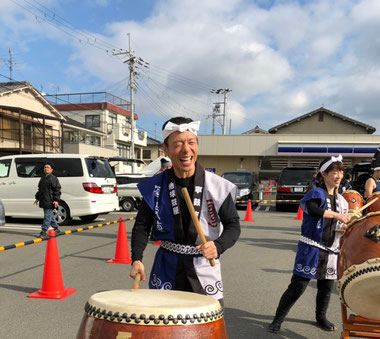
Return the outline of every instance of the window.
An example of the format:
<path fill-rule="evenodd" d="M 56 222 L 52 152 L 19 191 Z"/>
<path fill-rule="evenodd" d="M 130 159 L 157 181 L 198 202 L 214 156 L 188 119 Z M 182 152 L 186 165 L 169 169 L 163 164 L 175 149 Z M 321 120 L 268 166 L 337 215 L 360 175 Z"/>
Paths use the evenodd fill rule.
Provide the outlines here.
<path fill-rule="evenodd" d="M 112 126 L 114 126 L 117 122 L 117 114 L 115 113 L 111 113 L 111 111 L 108 115 L 108 124 Z"/>
<path fill-rule="evenodd" d="M 34 177 L 41 177 L 43 174 L 43 170 L 44 166 L 47 161 L 51 162 L 53 165 L 53 172 L 55 176 L 60 177 L 79 177 L 83 176 L 83 171 L 81 161 L 81 159 L 77 158 L 24 158 L 20 159 L 16 159 L 16 167 L 17 173 L 19 177 L 25 177 L 29 178 Z"/>
<path fill-rule="evenodd" d="M 11 159 L 7 159 L 9 160 L 1 160 L 0 163 L 0 178 L 4 178 L 9 176 L 9 172 L 11 163 Z"/>
<path fill-rule="evenodd" d="M 90 177 L 103 178 L 113 178 L 114 174 L 108 161 L 95 158 L 87 158 L 85 159 L 86 163 L 88 172 Z"/>
<path fill-rule="evenodd" d="M 55 158 L 53 159 L 47 159 L 48 161 L 53 162 L 54 166 L 53 172 L 55 176 L 60 177 L 79 177 L 83 176 L 83 170 L 81 160 L 80 158 Z"/>
<path fill-rule="evenodd" d="M 63 133 L 64 138 L 64 142 L 73 143 L 77 143 L 79 140 L 78 136 L 78 132 L 72 131 L 64 131 L 64 135 Z"/>
<path fill-rule="evenodd" d="M 16 120 L 4 118 L 2 118 L 1 121 L 1 135 L 4 139 L 15 140 L 19 140 L 19 122 Z"/>
<path fill-rule="evenodd" d="M 85 125 L 87 128 L 96 127 L 100 127 L 100 115 L 86 115 L 85 118 Z"/>
<path fill-rule="evenodd" d="M 30 178 L 35 177 L 40 177 L 43 173 L 43 171 L 44 165 L 47 160 L 46 158 L 21 158 L 15 160 L 16 164 L 16 168 L 17 174 L 20 177 L 26 177 Z"/>
<path fill-rule="evenodd" d="M 324 120 L 324 112 L 319 112 L 318 120 L 319 122 L 323 122 Z"/>
<path fill-rule="evenodd" d="M 143 159 L 151 159 L 151 150 L 143 150 Z"/>
<path fill-rule="evenodd" d="M 129 158 L 130 156 L 130 146 L 123 144 L 117 144 L 117 147 L 119 152 L 119 156 L 122 157 Z"/>

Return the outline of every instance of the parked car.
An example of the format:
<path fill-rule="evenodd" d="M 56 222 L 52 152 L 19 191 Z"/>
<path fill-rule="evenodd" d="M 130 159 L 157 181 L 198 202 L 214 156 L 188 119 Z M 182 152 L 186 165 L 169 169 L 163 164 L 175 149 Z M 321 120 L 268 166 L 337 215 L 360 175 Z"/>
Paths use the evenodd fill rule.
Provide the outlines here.
<path fill-rule="evenodd" d="M 360 162 L 362 163 L 355 164 L 352 168 L 351 173 L 352 177 L 351 186 L 352 184 L 352 189 L 357 191 L 362 195 L 364 196 L 365 184 L 367 180 L 371 175 L 371 163 L 369 162 Z"/>
<path fill-rule="evenodd" d="M 5 219 L 5 211 L 4 206 L 1 200 L 0 201 L 0 226 L 6 225 L 5 224 L 6 220 Z"/>
<path fill-rule="evenodd" d="M 44 163 L 51 161 L 54 165 L 54 174 L 59 178 L 62 193 L 59 208 L 55 210 L 57 222 L 61 225 L 67 224 L 75 217 L 79 217 L 85 221 L 92 221 L 100 214 L 106 214 L 113 211 L 119 210 L 116 181 L 114 174 L 108 162 L 102 158 L 88 155 L 68 154 L 34 154 L 30 155 L 16 155 L 0 157 L 0 197 L 4 204 L 6 216 L 24 218 L 43 218 L 43 210 L 33 204 L 38 187 L 38 183 L 43 172 Z"/>
<path fill-rule="evenodd" d="M 141 203 L 142 197 L 140 192 L 137 187 L 137 184 L 147 178 L 147 176 L 139 174 L 117 174 L 116 176 L 118 191 L 117 193 L 119 198 L 119 203 L 121 207 L 122 207 L 124 211 L 129 212 L 133 211 L 134 209 L 138 209 Z"/>
<path fill-rule="evenodd" d="M 276 211 L 282 210 L 285 206 L 294 206 L 299 204 L 298 200 L 301 200 L 311 186 L 310 184 L 313 178 L 313 173 L 317 170 L 313 167 L 304 166 L 306 167 L 286 167 L 282 169 L 279 179 L 277 188 L 276 203 Z M 297 202 L 286 202 L 282 200 L 297 200 Z"/>
<path fill-rule="evenodd" d="M 258 203 L 257 201 L 259 198 L 259 186 L 258 177 L 257 173 L 245 170 L 237 170 L 223 173 L 222 176 L 225 179 L 231 182 L 237 186 L 236 207 L 246 207 L 249 199 L 250 199 L 252 204 L 254 205 Z"/>

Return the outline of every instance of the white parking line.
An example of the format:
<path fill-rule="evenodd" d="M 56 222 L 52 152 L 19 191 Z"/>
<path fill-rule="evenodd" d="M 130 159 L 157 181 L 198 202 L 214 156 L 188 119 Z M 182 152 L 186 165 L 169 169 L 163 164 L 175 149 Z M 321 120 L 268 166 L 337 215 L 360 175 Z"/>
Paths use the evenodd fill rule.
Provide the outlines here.
<path fill-rule="evenodd" d="M 257 206 L 255 210 L 255 211 L 259 211 L 260 210 L 260 206 Z"/>
<path fill-rule="evenodd" d="M 266 212 L 268 212 L 270 208 L 268 205 L 265 209 Z"/>
<path fill-rule="evenodd" d="M 41 226 L 30 226 L 22 224 L 10 224 L 8 223 L 4 226 L 0 226 L 0 230 L 3 229 L 13 229 L 34 230 L 41 230 Z"/>

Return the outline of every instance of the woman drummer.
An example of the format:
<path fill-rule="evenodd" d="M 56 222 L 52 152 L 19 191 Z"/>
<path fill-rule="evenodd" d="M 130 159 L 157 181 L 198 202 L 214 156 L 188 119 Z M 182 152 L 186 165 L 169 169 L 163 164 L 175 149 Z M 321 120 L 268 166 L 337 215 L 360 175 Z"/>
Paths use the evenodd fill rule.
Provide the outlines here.
<path fill-rule="evenodd" d="M 337 328 L 326 318 L 326 314 L 334 282 L 337 277 L 336 267 L 339 242 L 339 235 L 336 229 L 344 229 L 352 217 L 347 213 L 348 205 L 346 201 L 337 191 L 343 176 L 344 169 L 341 155 L 337 157 L 332 157 L 321 162 L 318 174 L 318 179 L 320 183 L 320 187 L 310 190 L 301 201 L 300 205 L 304 213 L 301 235 L 299 243 L 291 282 L 281 298 L 273 322 L 268 326 L 268 331 L 276 333 L 280 330 L 281 325 L 290 309 L 304 292 L 311 278 L 317 280 L 316 313 L 316 321 L 321 328 L 327 331 L 333 331 Z"/>

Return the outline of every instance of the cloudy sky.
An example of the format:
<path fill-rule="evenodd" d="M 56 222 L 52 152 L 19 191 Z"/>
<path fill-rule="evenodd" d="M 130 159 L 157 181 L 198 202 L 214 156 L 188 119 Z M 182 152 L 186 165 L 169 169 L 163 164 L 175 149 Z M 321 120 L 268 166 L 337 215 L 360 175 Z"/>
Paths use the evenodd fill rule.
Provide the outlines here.
<path fill-rule="evenodd" d="M 211 133 L 214 103 L 223 101 L 223 95 L 211 94 L 212 89 L 229 88 L 227 110 L 227 132 L 241 133 L 258 125 L 265 130 L 322 106 L 370 125 L 380 131 L 380 115 L 378 105 L 380 94 L 380 1 L 376 0 L 206 0 L 202 1 L 184 0 L 0 0 L 0 81 L 7 81 L 9 74 L 9 47 L 12 53 L 13 79 L 30 81 L 35 88 L 51 94 L 77 92 L 106 91 L 118 96 L 129 98 L 127 57 L 121 53 L 129 48 L 128 32 L 135 55 L 141 58 L 137 68 L 135 103 L 139 118 L 138 127 L 147 130 L 150 136 L 159 138 L 162 123 L 172 116 L 183 115 L 202 120 L 201 133 Z M 221 132 L 220 124 L 216 121 L 216 134 Z"/>

